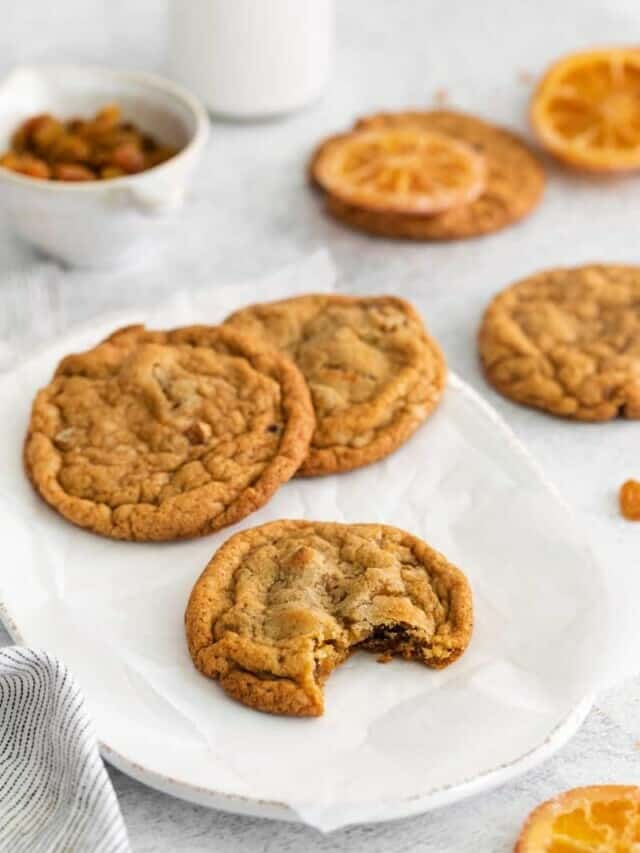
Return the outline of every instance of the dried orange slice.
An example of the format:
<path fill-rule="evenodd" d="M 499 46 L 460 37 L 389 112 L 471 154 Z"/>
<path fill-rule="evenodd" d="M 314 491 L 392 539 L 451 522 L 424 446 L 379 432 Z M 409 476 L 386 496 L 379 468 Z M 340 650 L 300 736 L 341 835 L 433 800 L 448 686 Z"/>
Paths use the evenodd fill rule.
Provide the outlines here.
<path fill-rule="evenodd" d="M 325 190 L 342 201 L 369 210 L 419 215 L 430 215 L 471 202 L 481 194 L 485 185 L 485 159 L 470 146 L 447 135 L 412 127 L 396 127 L 369 131 L 357 131 L 336 137 L 322 147 L 314 162 L 314 178 Z"/>
<path fill-rule="evenodd" d="M 621 487 L 619 493 L 619 501 L 621 513 L 626 519 L 634 521 L 640 521 L 640 482 L 630 479 L 625 482 Z"/>
<path fill-rule="evenodd" d="M 634 49 L 610 48 L 569 55 L 553 65 L 542 80 L 534 94 L 531 107 L 531 119 L 534 130 L 542 143 L 549 151 L 568 164 L 585 169 L 605 172 L 640 169 L 640 52 Z"/>
<path fill-rule="evenodd" d="M 572 789 L 542 804 L 530 814 L 516 845 L 514 853 L 634 853 L 640 849 L 640 788 L 634 786 L 604 785 Z"/>

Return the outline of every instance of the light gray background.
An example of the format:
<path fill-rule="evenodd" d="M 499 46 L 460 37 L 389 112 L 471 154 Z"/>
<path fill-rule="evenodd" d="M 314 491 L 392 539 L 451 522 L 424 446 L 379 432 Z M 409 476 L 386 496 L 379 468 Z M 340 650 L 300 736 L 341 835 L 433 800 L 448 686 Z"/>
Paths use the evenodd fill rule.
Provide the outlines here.
<path fill-rule="evenodd" d="M 451 365 L 497 406 L 581 516 L 609 578 L 616 617 L 617 645 L 612 653 L 612 688 L 603 693 L 578 736 L 544 767 L 495 792 L 419 818 L 378 826 L 363 826 L 324 836 L 306 828 L 224 815 L 160 795 L 111 770 L 135 851 L 248 851 L 421 851 L 425 853 L 510 851 L 519 826 L 531 807 L 555 792 L 574 785 L 608 781 L 640 783 L 640 680 L 631 677 L 639 651 L 632 581 L 638 570 L 638 528 L 617 519 L 615 489 L 627 476 L 640 474 L 637 458 L 638 425 L 618 423 L 600 427 L 567 424 L 509 404 L 487 389 L 477 367 L 474 338 L 480 314 L 489 297 L 509 282 L 537 268 L 597 259 L 638 262 L 639 179 L 606 182 L 582 180 L 550 166 L 550 183 L 541 209 L 522 226 L 487 239 L 443 245 L 400 245 L 351 233 L 326 219 L 304 183 L 304 162 L 314 141 L 367 111 L 431 103 L 441 89 L 451 103 L 526 130 L 525 109 L 531 85 L 526 81 L 558 53 L 583 45 L 636 39 L 640 21 L 636 0 L 540 0 L 535 4 L 496 0 L 474 3 L 462 0 L 338 0 L 338 49 L 333 84 L 322 103 L 285 121 L 255 125 L 213 124 L 211 140 L 183 215 L 164 230 L 156 248 L 133 270 L 107 275 L 67 271 L 16 242 L 0 218 L 0 370 L 33 345 L 104 312 L 154 302 L 178 287 L 200 288 L 261 274 L 324 244 L 332 250 L 345 292 L 396 292 L 416 301 L 445 350 Z M 167 8 L 162 0 L 60 0 L 55 5 L 26 0 L 18 4 L 4 1 L 0 42 L 0 72 L 16 62 L 35 59 L 91 61 L 163 71 Z M 10 642 L 0 628 L 0 645 Z"/>

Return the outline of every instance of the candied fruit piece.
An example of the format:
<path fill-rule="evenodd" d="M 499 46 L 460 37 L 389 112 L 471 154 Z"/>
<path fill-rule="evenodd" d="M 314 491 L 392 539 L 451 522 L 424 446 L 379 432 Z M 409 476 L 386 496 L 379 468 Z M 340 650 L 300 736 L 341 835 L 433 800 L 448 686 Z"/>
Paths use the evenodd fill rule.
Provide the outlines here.
<path fill-rule="evenodd" d="M 57 161 L 62 162 L 71 162 L 88 161 L 90 152 L 89 146 L 86 140 L 68 133 L 64 133 L 58 140 L 53 147 L 51 153 L 51 157 Z"/>
<path fill-rule="evenodd" d="M 96 129 L 101 130 L 109 129 L 114 127 L 120 122 L 121 116 L 121 112 L 120 107 L 116 104 L 108 104 L 97 112 L 92 123 Z"/>
<path fill-rule="evenodd" d="M 529 815 L 515 847 L 515 853 L 606 853 L 633 853 L 637 848 L 640 826 L 640 788 L 633 786 L 611 785 L 599 785 L 569 790 L 542 804 Z"/>
<path fill-rule="evenodd" d="M 50 178 L 50 170 L 47 164 L 42 160 L 27 153 L 19 154 L 9 152 L 0 159 L 0 165 L 11 170 L 29 177 L 44 179 Z"/>
<path fill-rule="evenodd" d="M 103 179 L 111 179 L 121 177 L 126 174 L 123 169 L 117 166 L 111 165 L 105 165 L 100 170 L 100 177 Z"/>
<path fill-rule="evenodd" d="M 57 144 L 60 139 L 65 133 L 65 128 L 63 123 L 52 117 L 46 116 L 41 122 L 30 134 L 30 140 L 33 147 L 37 152 L 45 154 Z"/>
<path fill-rule="evenodd" d="M 48 123 L 53 117 L 46 113 L 41 113 L 33 116 L 24 121 L 16 130 L 12 138 L 12 146 L 17 149 L 17 145 L 27 146 L 31 141 L 34 133 L 40 128 Z"/>
<path fill-rule="evenodd" d="M 114 150 L 112 156 L 112 160 L 113 164 L 119 167 L 124 171 L 128 173 L 135 173 L 143 170 L 145 165 L 144 156 L 139 147 L 134 143 L 128 141 L 117 146 Z"/>
<path fill-rule="evenodd" d="M 621 513 L 627 520 L 640 521 L 640 482 L 630 479 L 625 482 L 620 488 L 619 499 Z"/>
<path fill-rule="evenodd" d="M 54 179 L 61 181 L 77 182 L 95 180 L 96 176 L 94 172 L 84 165 L 72 163 L 59 163 L 54 166 L 52 172 Z"/>
<path fill-rule="evenodd" d="M 165 162 L 171 158 L 177 153 L 175 147 L 164 145 L 158 145 L 145 152 L 145 167 L 150 168 Z"/>

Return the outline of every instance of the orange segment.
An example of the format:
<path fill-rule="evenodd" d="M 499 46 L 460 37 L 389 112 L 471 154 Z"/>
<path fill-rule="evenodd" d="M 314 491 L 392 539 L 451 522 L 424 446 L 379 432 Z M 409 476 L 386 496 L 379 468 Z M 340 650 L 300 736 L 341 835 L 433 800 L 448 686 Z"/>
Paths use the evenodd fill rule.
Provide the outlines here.
<path fill-rule="evenodd" d="M 571 789 L 542 804 L 529 815 L 515 848 L 515 853 L 634 853 L 640 849 L 640 788 L 633 786 L 605 785 Z"/>
<path fill-rule="evenodd" d="M 481 194 L 485 184 L 484 158 L 468 145 L 443 134 L 409 126 L 349 133 L 336 138 L 321 151 L 314 165 L 314 175 L 318 183 L 328 192 L 343 201 L 365 209 L 409 214 L 428 215 L 471 202 Z"/>
<path fill-rule="evenodd" d="M 607 172 L 640 169 L 640 52 L 634 49 L 610 48 L 575 54 L 563 58 L 552 66 L 534 92 L 531 109 L 531 119 L 534 130 L 542 143 L 552 153 L 570 165 L 590 170 Z"/>

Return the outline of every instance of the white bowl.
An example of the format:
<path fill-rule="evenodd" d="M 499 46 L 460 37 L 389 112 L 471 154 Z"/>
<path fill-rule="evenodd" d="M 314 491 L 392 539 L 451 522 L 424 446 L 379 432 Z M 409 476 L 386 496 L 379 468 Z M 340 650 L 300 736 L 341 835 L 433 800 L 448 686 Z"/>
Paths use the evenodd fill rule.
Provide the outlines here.
<path fill-rule="evenodd" d="M 180 148 L 179 153 L 164 163 L 145 172 L 104 181 L 66 183 L 34 179 L 0 167 L 0 204 L 8 213 L 9 222 L 18 234 L 33 245 L 70 265 L 89 267 L 106 267 L 124 264 L 140 258 L 158 230 L 158 219 L 176 210 L 182 205 L 188 181 L 207 138 L 209 125 L 206 112 L 197 99 L 180 86 L 151 74 L 77 65 L 35 65 L 17 67 L 0 85 L 0 152 L 8 149 L 12 132 L 25 118 L 47 111 L 57 117 L 90 116 L 106 104 L 115 102 L 122 108 L 123 116 L 165 143 Z"/>

